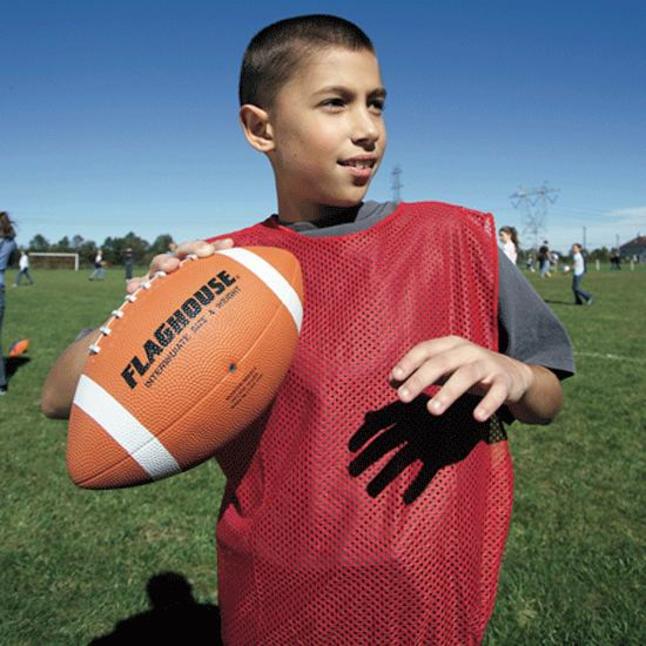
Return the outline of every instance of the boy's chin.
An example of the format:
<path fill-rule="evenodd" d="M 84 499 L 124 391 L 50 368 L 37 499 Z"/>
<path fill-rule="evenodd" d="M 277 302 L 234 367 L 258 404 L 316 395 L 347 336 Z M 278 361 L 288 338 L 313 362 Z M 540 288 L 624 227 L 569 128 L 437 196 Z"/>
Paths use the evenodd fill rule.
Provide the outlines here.
<path fill-rule="evenodd" d="M 333 199 L 326 201 L 325 206 L 333 208 L 345 209 L 352 208 L 359 206 L 363 201 L 367 192 L 367 185 L 358 190 L 346 195 L 336 196 Z"/>
<path fill-rule="evenodd" d="M 321 206 L 331 209 L 348 209 L 355 208 L 361 205 L 363 199 L 363 195 L 361 198 L 357 199 L 336 200 L 331 203 L 327 203 Z"/>

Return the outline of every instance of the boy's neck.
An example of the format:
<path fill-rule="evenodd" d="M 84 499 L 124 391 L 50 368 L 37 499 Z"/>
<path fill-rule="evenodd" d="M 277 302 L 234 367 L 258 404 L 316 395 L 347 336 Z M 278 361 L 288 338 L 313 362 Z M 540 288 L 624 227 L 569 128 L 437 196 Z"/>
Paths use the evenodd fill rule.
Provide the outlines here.
<path fill-rule="evenodd" d="M 357 214 L 363 203 L 363 201 L 350 207 L 321 206 L 316 209 L 308 213 L 289 213 L 279 210 L 278 219 L 281 224 L 292 224 L 298 222 L 309 222 L 318 227 L 326 227 L 355 221 Z"/>

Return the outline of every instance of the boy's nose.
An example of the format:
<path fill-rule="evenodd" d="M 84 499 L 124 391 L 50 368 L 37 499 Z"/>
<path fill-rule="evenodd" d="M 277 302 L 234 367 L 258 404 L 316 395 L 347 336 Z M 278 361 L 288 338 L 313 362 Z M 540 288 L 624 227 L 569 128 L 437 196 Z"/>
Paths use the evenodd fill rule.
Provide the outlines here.
<path fill-rule="evenodd" d="M 352 130 L 352 140 L 354 144 L 366 146 L 366 145 L 373 146 L 380 137 L 381 132 L 378 122 L 378 118 L 367 110 L 358 110 L 355 115 Z"/>

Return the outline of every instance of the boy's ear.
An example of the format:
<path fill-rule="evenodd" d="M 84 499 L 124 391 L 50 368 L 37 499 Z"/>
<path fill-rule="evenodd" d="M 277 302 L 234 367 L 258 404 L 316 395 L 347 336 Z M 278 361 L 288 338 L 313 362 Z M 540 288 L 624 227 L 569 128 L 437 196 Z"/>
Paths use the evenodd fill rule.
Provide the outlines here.
<path fill-rule="evenodd" d="M 244 134 L 251 146 L 260 152 L 267 153 L 274 149 L 274 144 L 273 129 L 269 120 L 269 116 L 267 112 L 258 106 L 251 104 L 246 104 L 240 107 L 239 117 Z"/>

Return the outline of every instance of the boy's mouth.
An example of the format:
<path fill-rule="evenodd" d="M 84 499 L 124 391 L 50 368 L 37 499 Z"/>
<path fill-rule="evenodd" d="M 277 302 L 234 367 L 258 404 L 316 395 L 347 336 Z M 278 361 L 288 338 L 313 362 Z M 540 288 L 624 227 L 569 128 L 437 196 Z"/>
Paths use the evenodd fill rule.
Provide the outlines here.
<path fill-rule="evenodd" d="M 339 161 L 338 163 L 343 166 L 350 167 L 358 169 L 365 169 L 369 170 L 373 168 L 376 163 L 377 158 L 373 156 L 359 156 Z"/>
<path fill-rule="evenodd" d="M 347 173 L 352 177 L 355 185 L 362 186 L 366 185 L 371 180 L 372 172 L 378 161 L 377 157 L 373 155 L 362 155 L 339 161 L 338 164 L 347 169 Z"/>

